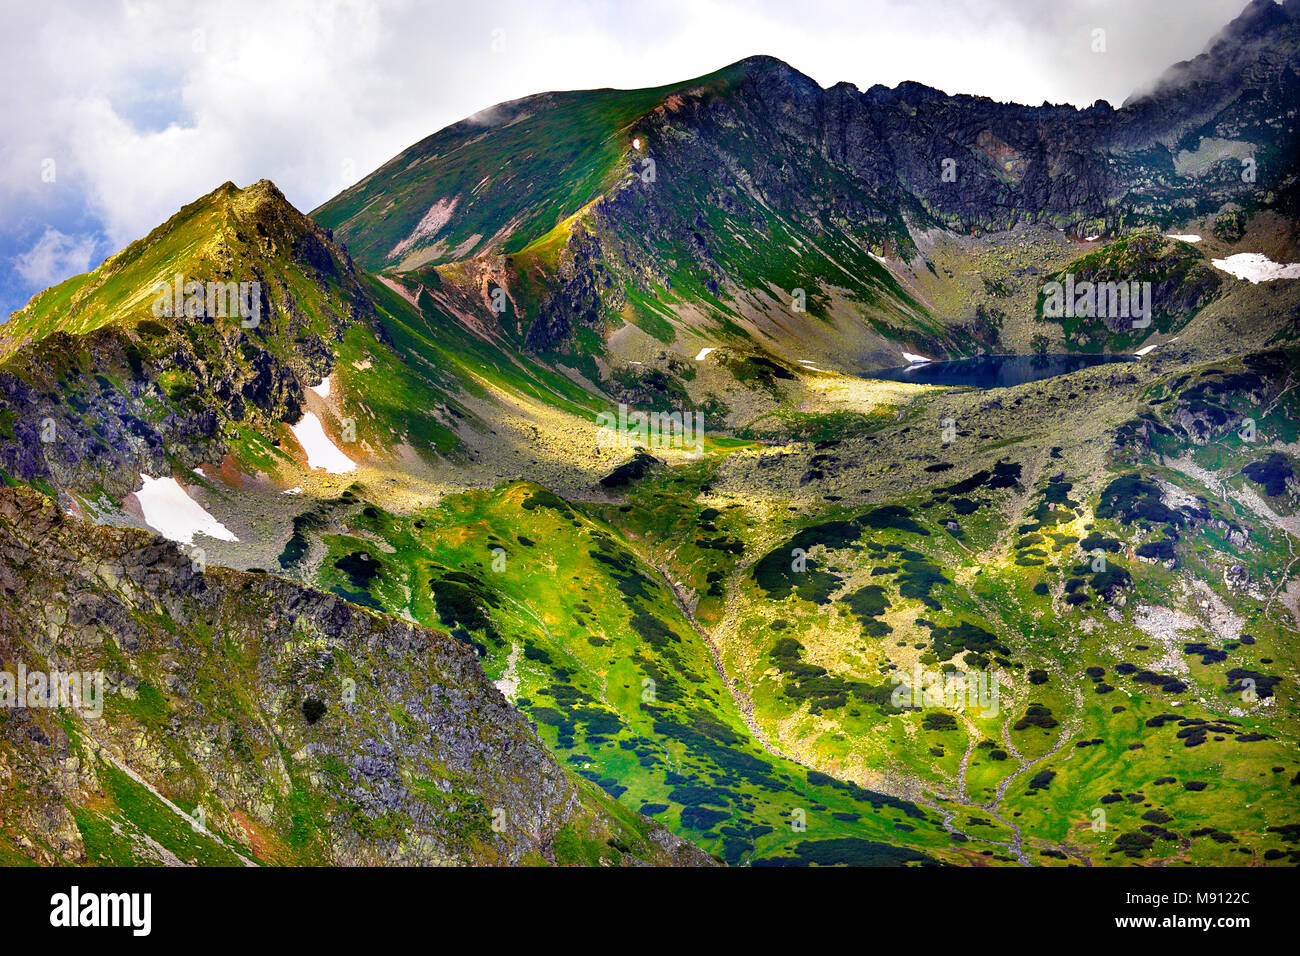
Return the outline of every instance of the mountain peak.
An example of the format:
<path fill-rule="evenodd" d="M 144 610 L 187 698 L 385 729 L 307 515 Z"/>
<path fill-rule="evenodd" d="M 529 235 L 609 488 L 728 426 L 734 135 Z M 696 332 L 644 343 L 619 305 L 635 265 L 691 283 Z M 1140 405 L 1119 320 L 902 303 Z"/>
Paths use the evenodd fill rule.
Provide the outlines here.
<path fill-rule="evenodd" d="M 811 88 L 819 91 L 823 88 L 815 80 L 779 58 L 768 54 L 754 54 L 737 61 L 708 76 L 723 77 L 733 82 L 738 82 L 743 80 L 785 83 Z"/>
<path fill-rule="evenodd" d="M 242 190 L 237 190 L 242 196 L 249 197 L 264 198 L 282 202 L 287 202 L 282 192 L 271 179 L 263 178 Z"/>
<path fill-rule="evenodd" d="M 1238 16 L 1228 23 L 1219 33 L 1211 45 L 1225 38 L 1239 38 L 1266 32 L 1288 23 L 1300 17 L 1300 2 L 1291 0 L 1290 9 L 1275 0 L 1250 0 Z"/>
<path fill-rule="evenodd" d="M 725 70 L 742 69 L 747 72 L 764 71 L 788 72 L 793 73 L 798 72 L 786 62 L 772 55 L 759 53 L 748 56 L 730 65 Z"/>
<path fill-rule="evenodd" d="M 1198 115 L 1201 105 L 1221 103 L 1237 94 L 1248 75 L 1261 69 L 1297 63 L 1297 42 L 1300 38 L 1300 0 L 1291 0 L 1284 6 L 1272 0 L 1251 0 L 1238 16 L 1222 28 L 1196 57 L 1170 66 L 1149 89 L 1134 92 L 1123 105 L 1127 107 L 1166 101 L 1173 96 L 1183 96 L 1183 91 L 1194 88 L 1203 91 L 1189 101 L 1173 107 L 1174 112 L 1186 112 L 1192 120 Z M 1167 113 L 1171 107 L 1166 103 L 1158 108 Z"/>
<path fill-rule="evenodd" d="M 0 329 L 0 359 L 8 356 L 26 343 L 40 340 L 56 330 L 80 335 L 119 322 L 131 323 L 148 315 L 159 282 L 170 282 L 177 273 L 188 280 L 229 279 L 236 268 L 259 274 L 273 259 L 288 258 L 321 274 L 337 275 L 348 268 L 346 255 L 330 246 L 327 233 L 294 207 L 272 181 L 264 178 L 243 189 L 229 180 L 179 209 L 168 220 L 106 260 L 96 268 L 37 295 Z"/>

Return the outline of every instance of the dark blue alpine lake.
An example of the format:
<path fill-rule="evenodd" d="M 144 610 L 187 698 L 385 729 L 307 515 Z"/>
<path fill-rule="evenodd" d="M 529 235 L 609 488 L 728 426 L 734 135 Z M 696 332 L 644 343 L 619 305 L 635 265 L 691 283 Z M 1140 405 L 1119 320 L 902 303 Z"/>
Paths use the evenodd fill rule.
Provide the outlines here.
<path fill-rule="evenodd" d="M 1131 361 L 1134 357 L 1123 355 L 1078 354 L 1044 354 L 1040 355 L 995 355 L 948 361 L 939 361 L 864 373 L 862 377 L 920 384 L 950 386 L 966 386 L 984 389 L 1007 387 L 1057 376 L 1095 365 Z"/>

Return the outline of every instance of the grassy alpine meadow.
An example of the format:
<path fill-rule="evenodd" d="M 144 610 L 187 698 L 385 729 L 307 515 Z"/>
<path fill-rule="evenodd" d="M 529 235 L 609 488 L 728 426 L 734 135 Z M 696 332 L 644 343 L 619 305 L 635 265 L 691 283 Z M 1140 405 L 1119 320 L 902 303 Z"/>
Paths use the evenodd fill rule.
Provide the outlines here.
<path fill-rule="evenodd" d="M 916 852 L 906 858 L 933 862 L 954 857 L 940 813 L 818 773 L 767 752 L 756 743 L 711 656 L 708 637 L 696 628 L 667 579 L 617 526 L 599 517 L 602 509 L 566 501 L 532 483 L 514 483 L 497 489 L 448 497 L 436 508 L 398 518 L 373 505 L 363 505 L 341 535 L 329 535 L 316 581 L 342 595 L 445 629 L 477 650 L 486 673 L 537 725 L 540 735 L 574 770 L 636 810 L 668 824 L 729 863 L 785 861 L 793 850 L 845 854 L 845 861 L 895 853 L 887 844 L 905 831 Z M 818 849 L 817 843 L 853 837 L 857 842 Z"/>

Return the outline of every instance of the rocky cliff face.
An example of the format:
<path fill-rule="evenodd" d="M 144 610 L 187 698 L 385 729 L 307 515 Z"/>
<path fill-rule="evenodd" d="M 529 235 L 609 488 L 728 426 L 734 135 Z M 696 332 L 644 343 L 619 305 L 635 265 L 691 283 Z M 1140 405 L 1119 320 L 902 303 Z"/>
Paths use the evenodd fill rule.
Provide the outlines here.
<path fill-rule="evenodd" d="M 1264 149 L 1290 144 L 1292 164 L 1294 170 L 1294 126 L 1289 135 L 1274 143 L 1275 134 L 1288 128 L 1277 120 L 1288 112 L 1297 97 L 1297 26 L 1300 22 L 1300 3 L 1290 0 L 1281 4 L 1268 0 L 1251 0 L 1240 15 L 1222 29 L 1198 57 L 1171 66 L 1150 90 L 1138 91 L 1124 103 L 1112 141 L 1115 148 L 1140 149 L 1155 145 L 1195 147 L 1195 136 L 1251 140 Z"/>
<path fill-rule="evenodd" d="M 139 532 L 100 528 L 60 514 L 51 500 L 31 491 L 0 492 L 0 665 L 7 673 L 102 673 L 103 716 L 37 706 L 0 708 L 0 860 L 28 858 L 46 864 L 167 862 L 380 864 L 707 863 L 709 858 L 617 804 L 555 763 L 526 721 L 485 678 L 470 648 L 442 633 L 368 611 L 275 577 L 216 569 L 200 572 L 172 545 Z"/>

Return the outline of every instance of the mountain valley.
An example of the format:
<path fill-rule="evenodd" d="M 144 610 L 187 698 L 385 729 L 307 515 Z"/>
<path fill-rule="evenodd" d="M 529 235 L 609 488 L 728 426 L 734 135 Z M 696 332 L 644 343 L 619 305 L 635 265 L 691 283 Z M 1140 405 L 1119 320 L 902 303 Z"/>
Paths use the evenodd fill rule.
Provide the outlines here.
<path fill-rule="evenodd" d="M 93 270 L 41 292 L 0 329 L 0 672 L 102 672 L 104 708 L 0 708 L 0 862 L 11 865 L 209 864 L 1222 866 L 1300 864 L 1300 380 L 1300 187 L 1295 104 L 1300 101 L 1300 3 L 1253 0 L 1203 53 L 1120 107 L 1018 106 L 921 87 L 823 87 L 780 61 L 760 55 L 668 88 L 547 93 L 499 105 L 429 136 L 309 214 L 294 208 L 273 183 L 223 184 Z M 872 377 L 889 369 L 1007 354 L 1046 366 L 1062 354 L 1116 359 L 1003 387 L 940 386 Z M 1047 287 L 1145 287 L 1149 316 L 1085 307 L 1054 316 Z M 174 277 L 195 307 L 158 309 Z"/>

